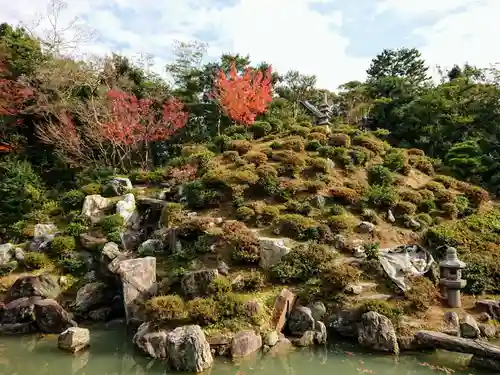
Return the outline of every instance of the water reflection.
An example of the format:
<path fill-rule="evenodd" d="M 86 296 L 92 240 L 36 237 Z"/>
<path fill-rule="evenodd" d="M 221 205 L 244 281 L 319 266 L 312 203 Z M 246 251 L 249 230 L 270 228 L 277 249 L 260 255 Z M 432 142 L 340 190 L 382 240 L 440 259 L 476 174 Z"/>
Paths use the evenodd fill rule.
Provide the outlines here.
<path fill-rule="evenodd" d="M 35 336 L 0 338 L 0 375 L 166 375 L 175 374 L 166 370 L 164 363 L 146 358 L 133 347 L 131 340 L 124 331 L 114 329 L 110 331 L 92 331 L 91 348 L 87 351 L 74 355 L 57 350 L 57 336 Z M 205 373 L 211 375 L 234 375 L 239 371 L 246 375 L 317 375 L 330 374 L 353 375 L 371 374 L 388 375 L 425 375 L 446 373 L 445 367 L 453 368 L 453 375 L 481 374 L 476 371 L 465 370 L 464 365 L 469 357 L 453 355 L 445 352 L 438 352 L 431 355 L 424 354 L 398 357 L 373 355 L 357 352 L 355 347 L 341 344 L 314 349 L 307 348 L 294 350 L 284 355 L 255 355 L 233 362 L 228 359 L 219 359 L 213 368 Z"/>

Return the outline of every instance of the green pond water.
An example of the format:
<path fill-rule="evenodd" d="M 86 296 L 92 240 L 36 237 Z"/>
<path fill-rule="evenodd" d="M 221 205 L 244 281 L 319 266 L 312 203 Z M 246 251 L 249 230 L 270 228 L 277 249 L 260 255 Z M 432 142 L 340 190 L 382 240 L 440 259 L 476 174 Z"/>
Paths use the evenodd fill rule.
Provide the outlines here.
<path fill-rule="evenodd" d="M 372 355 L 356 351 L 355 347 L 347 344 L 337 344 L 322 348 L 295 350 L 289 353 L 274 357 L 269 355 L 257 355 L 235 362 L 218 358 L 213 367 L 205 374 L 216 375 L 236 375 L 239 371 L 245 375 L 321 375 L 326 374 L 353 375 L 369 374 L 390 375 L 416 375 L 447 374 L 460 375 L 489 373 L 463 369 L 468 357 L 445 352 L 439 352 L 428 354 L 402 356 L 397 359 L 389 356 Z M 91 330 L 92 339 L 90 349 L 80 354 L 74 355 L 57 350 L 57 336 L 0 337 L 0 375 L 140 375 L 145 374 L 160 375 L 180 374 L 168 371 L 163 363 L 148 359 L 135 350 L 128 335 L 121 330 Z"/>

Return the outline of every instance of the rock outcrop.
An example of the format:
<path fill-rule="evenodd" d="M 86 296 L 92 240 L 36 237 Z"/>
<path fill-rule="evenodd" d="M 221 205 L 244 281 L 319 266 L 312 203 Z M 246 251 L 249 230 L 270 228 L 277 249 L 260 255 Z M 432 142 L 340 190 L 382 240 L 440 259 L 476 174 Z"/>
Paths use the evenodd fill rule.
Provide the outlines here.
<path fill-rule="evenodd" d="M 71 327 L 66 330 L 59 335 L 58 340 L 58 347 L 63 350 L 75 353 L 84 349 L 88 347 L 90 343 L 90 333 L 88 329 L 84 328 L 75 327 Z"/>
<path fill-rule="evenodd" d="M 252 330 L 245 330 L 237 333 L 234 337 L 232 341 L 231 348 L 231 356 L 234 358 L 244 357 L 259 350 L 262 346 L 262 337 L 258 334 L 257 334 Z"/>
<path fill-rule="evenodd" d="M 167 331 L 159 329 L 153 329 L 149 323 L 143 323 L 139 328 L 133 338 L 133 343 L 140 349 L 149 356 L 155 359 L 167 359 Z"/>
<path fill-rule="evenodd" d="M 399 353 L 399 348 L 396 333 L 392 322 L 386 317 L 376 312 L 370 311 L 362 315 L 358 328 L 358 342 L 364 347 L 369 349 L 397 354 Z"/>
<path fill-rule="evenodd" d="M 188 326 L 178 327 L 167 334 L 167 351 L 169 364 L 176 370 L 190 372 L 201 372 L 211 367 L 213 363 L 213 358 L 211 353 L 210 346 L 201 327 L 193 324 Z"/>

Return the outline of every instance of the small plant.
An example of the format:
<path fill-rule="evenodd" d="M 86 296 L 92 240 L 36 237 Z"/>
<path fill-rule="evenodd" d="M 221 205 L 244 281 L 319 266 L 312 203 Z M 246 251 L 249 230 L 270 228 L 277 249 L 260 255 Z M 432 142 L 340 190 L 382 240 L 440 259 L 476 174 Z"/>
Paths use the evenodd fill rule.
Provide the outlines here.
<path fill-rule="evenodd" d="M 59 257 L 64 256 L 70 254 L 74 252 L 76 248 L 76 242 L 74 237 L 70 236 L 58 236 L 53 239 L 50 245 L 51 246 L 51 250 L 53 254 Z"/>
<path fill-rule="evenodd" d="M 404 201 L 399 201 L 394 207 L 394 212 L 396 216 L 402 217 L 406 215 L 407 215 L 411 216 L 415 214 L 417 210 L 417 206 L 413 203 Z"/>
<path fill-rule="evenodd" d="M 329 194 L 333 200 L 338 202 L 342 204 L 350 205 L 354 205 L 360 202 L 360 197 L 358 193 L 353 189 L 345 187 L 334 187 L 330 189 Z"/>
<path fill-rule="evenodd" d="M 372 185 L 366 192 L 362 200 L 369 205 L 378 208 L 389 208 L 393 206 L 397 202 L 399 197 L 396 191 L 392 187 L 388 186 L 376 185 Z"/>
<path fill-rule="evenodd" d="M 149 320 L 159 324 L 182 319 L 186 317 L 186 312 L 184 302 L 180 296 L 176 295 L 168 295 L 164 296 L 153 297 L 145 303 L 145 313 Z"/>
<path fill-rule="evenodd" d="M 252 143 L 246 140 L 234 140 L 229 143 L 228 148 L 230 150 L 236 151 L 240 154 L 238 155 L 243 155 L 250 151 L 252 148 Z"/>
<path fill-rule="evenodd" d="M 101 194 L 102 189 L 102 185 L 97 183 L 91 183 L 81 187 L 80 190 L 86 195 L 92 195 Z"/>
<path fill-rule="evenodd" d="M 399 172 L 403 170 L 406 164 L 406 157 L 404 153 L 402 151 L 398 150 L 392 150 L 385 155 L 383 165 L 389 169 L 391 171 L 395 172 Z"/>
<path fill-rule="evenodd" d="M 394 184 L 394 177 L 391 171 L 387 168 L 380 164 L 372 167 L 368 170 L 368 180 L 370 185 L 374 185 L 387 186 Z"/>
<path fill-rule="evenodd" d="M 98 224 L 100 227 L 106 234 L 117 231 L 123 227 L 124 225 L 124 221 L 123 217 L 118 214 L 113 214 L 104 217 L 100 220 Z"/>
<path fill-rule="evenodd" d="M 88 226 L 82 223 L 78 222 L 72 222 L 68 224 L 64 230 L 64 233 L 70 236 L 77 237 L 81 235 L 82 234 L 87 232 L 89 228 Z"/>
<path fill-rule="evenodd" d="M 217 322 L 219 318 L 218 303 L 212 298 L 196 298 L 186 303 L 186 308 L 190 319 L 196 324 L 205 325 Z"/>
<path fill-rule="evenodd" d="M 247 228 L 245 224 L 237 221 L 227 221 L 222 224 L 222 228 L 223 234 L 221 240 L 221 246 L 226 247 L 231 253 L 233 259 L 237 262 L 249 264 L 254 264 L 260 262 L 260 248 L 258 239 L 254 232 Z"/>
<path fill-rule="evenodd" d="M 325 287 L 331 290 L 337 291 L 341 291 L 345 289 L 348 285 L 358 283 L 361 275 L 361 271 L 356 267 L 349 264 L 341 264 L 334 262 L 329 262 L 321 265 L 321 272 L 320 276 L 324 286 Z"/>
<path fill-rule="evenodd" d="M 220 276 L 219 276 L 212 281 L 208 287 L 208 289 L 209 293 L 215 295 L 216 297 L 228 294 L 231 290 L 232 288 L 230 280 L 224 277 Z"/>
<path fill-rule="evenodd" d="M 37 252 L 26 252 L 24 255 L 24 259 L 23 263 L 27 270 L 36 270 L 45 268 L 49 266 L 50 265 L 50 261 L 46 254 Z"/>
<path fill-rule="evenodd" d="M 370 243 L 372 242 L 368 243 L 364 243 L 363 246 L 364 251 L 366 256 L 367 261 L 374 260 L 378 260 L 380 255 L 380 244 L 377 242 Z"/>
<path fill-rule="evenodd" d="M 261 138 L 271 133 L 272 129 L 272 126 L 267 122 L 261 121 L 257 121 L 250 127 L 250 131 L 254 134 L 254 138 Z"/>
<path fill-rule="evenodd" d="M 405 292 L 405 296 L 409 303 L 409 312 L 424 312 L 428 310 L 436 301 L 438 296 L 438 292 L 436 288 L 433 284 L 428 278 L 420 276 L 406 276 L 406 282 L 409 287 Z"/>
<path fill-rule="evenodd" d="M 82 206 L 85 196 L 85 194 L 80 190 L 71 190 L 63 194 L 60 200 L 61 204 L 61 207 L 67 212 L 68 212 L 75 209 L 80 209 Z"/>
<path fill-rule="evenodd" d="M 236 218 L 239 220 L 247 223 L 253 221 L 253 220 L 255 216 L 255 211 L 248 207 L 242 206 L 243 207 L 239 207 L 236 211 Z"/>
<path fill-rule="evenodd" d="M 265 285 L 265 277 L 263 273 L 259 271 L 255 270 L 250 270 L 252 271 L 247 271 L 240 273 L 241 279 L 233 288 L 235 291 L 242 292 L 253 292 L 261 290 Z"/>

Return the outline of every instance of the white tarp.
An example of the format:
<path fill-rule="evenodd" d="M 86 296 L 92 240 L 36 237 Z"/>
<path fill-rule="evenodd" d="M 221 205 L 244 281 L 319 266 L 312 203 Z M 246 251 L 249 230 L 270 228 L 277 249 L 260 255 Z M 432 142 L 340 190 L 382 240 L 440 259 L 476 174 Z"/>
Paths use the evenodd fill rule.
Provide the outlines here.
<path fill-rule="evenodd" d="M 418 245 L 404 245 L 391 249 L 380 249 L 380 263 L 387 274 L 396 284 L 400 288 L 404 291 L 406 289 L 405 280 L 405 275 L 418 275 L 422 276 L 429 271 L 434 262 L 432 255 L 426 250 Z"/>

